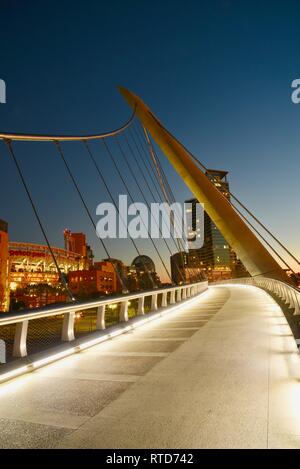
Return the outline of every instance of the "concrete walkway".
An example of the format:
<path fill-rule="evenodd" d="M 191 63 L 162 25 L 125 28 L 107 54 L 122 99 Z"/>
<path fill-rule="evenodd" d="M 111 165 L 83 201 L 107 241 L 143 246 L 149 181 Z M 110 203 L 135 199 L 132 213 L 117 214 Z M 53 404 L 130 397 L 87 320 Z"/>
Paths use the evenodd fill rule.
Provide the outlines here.
<path fill-rule="evenodd" d="M 190 305 L 127 334 L 51 365 L 0 387 L 0 447 L 114 448 L 300 448 L 300 358 L 288 325 L 279 307 L 269 295 L 255 287 L 237 286 L 213 286 Z"/>

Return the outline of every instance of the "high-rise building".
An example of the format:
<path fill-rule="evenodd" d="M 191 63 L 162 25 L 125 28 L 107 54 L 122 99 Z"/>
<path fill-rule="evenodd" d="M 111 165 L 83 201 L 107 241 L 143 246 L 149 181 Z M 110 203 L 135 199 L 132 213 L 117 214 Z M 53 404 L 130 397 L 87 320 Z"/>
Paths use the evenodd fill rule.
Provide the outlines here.
<path fill-rule="evenodd" d="M 6 222 L 0 219 L 0 311 L 4 312 L 9 310 L 9 259 L 8 236 L 8 226 Z"/>
<path fill-rule="evenodd" d="M 87 269 L 92 265 L 93 261 L 93 255 L 92 251 L 90 247 L 86 242 L 86 235 L 83 233 L 72 233 L 69 229 L 65 229 L 64 232 L 65 250 L 78 254 L 80 261 L 81 259 L 80 265 L 80 269 Z"/>
<path fill-rule="evenodd" d="M 191 283 L 203 280 L 205 278 L 202 272 L 202 267 L 201 262 L 198 262 L 198 260 L 192 252 L 178 252 L 174 254 L 170 257 L 171 269 L 171 273 L 172 281 L 176 284 Z"/>
<path fill-rule="evenodd" d="M 65 249 L 72 252 L 76 252 L 78 254 L 83 257 L 85 257 L 87 253 L 86 244 L 86 238 L 85 234 L 81 233 L 72 233 L 70 230 L 66 229 L 64 231 Z"/>
<path fill-rule="evenodd" d="M 194 261 L 199 263 L 199 264 L 209 280 L 217 280 L 221 278 L 228 278 L 242 275 L 246 275 L 246 270 L 220 231 L 213 222 L 205 210 L 204 213 L 204 242 L 202 247 L 193 249 L 193 241 L 196 246 L 197 227 L 197 199 L 192 199 L 185 202 L 190 204 L 186 214 L 187 220 L 188 235 L 191 247 L 189 251 L 190 255 L 190 259 L 194 258 Z M 221 170 L 212 170 L 210 169 L 206 171 L 206 175 L 221 193 L 230 200 L 229 185 L 227 178 L 228 172 Z"/>

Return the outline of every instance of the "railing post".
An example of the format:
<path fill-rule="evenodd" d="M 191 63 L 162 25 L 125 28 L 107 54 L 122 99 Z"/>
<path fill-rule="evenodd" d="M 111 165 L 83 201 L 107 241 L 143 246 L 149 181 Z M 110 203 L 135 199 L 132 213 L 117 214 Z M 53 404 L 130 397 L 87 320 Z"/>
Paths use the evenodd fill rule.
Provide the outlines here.
<path fill-rule="evenodd" d="M 294 291 L 295 300 L 294 305 L 295 303 L 295 308 L 294 315 L 298 315 L 300 314 L 300 310 L 299 303 L 300 297 L 299 293 L 298 296 L 296 291 Z"/>
<path fill-rule="evenodd" d="M 163 292 L 162 297 L 162 305 L 160 306 L 164 307 L 167 307 L 167 292 Z"/>
<path fill-rule="evenodd" d="M 144 296 L 141 296 L 138 300 L 138 308 L 137 315 L 143 315 L 145 314 L 144 309 Z"/>
<path fill-rule="evenodd" d="M 277 286 L 277 295 L 280 299 L 282 296 L 282 292 L 280 283 L 278 283 Z"/>
<path fill-rule="evenodd" d="M 75 338 L 74 332 L 74 328 L 75 312 L 64 313 L 63 321 L 62 336 L 62 341 L 69 342 L 69 341 L 73 341 Z"/>
<path fill-rule="evenodd" d="M 181 301 L 181 288 L 179 288 L 176 293 L 176 301 L 179 302 Z"/>
<path fill-rule="evenodd" d="M 191 287 L 187 287 L 186 292 L 186 297 L 189 298 L 190 298 L 191 294 Z"/>
<path fill-rule="evenodd" d="M 121 303 L 121 305 L 119 321 L 122 322 L 127 322 L 128 320 L 128 300 L 126 300 Z"/>
<path fill-rule="evenodd" d="M 151 311 L 156 311 L 157 309 L 157 293 L 153 293 L 155 294 L 152 294 L 151 299 Z"/>
<path fill-rule="evenodd" d="M 105 328 L 105 315 L 106 305 L 102 305 L 97 308 L 96 330 L 104 330 Z"/>
<path fill-rule="evenodd" d="M 289 309 L 294 309 L 294 302 L 291 289 L 290 287 L 287 287 L 288 304 Z"/>
<path fill-rule="evenodd" d="M 282 285 L 282 298 L 284 303 L 286 304 L 287 302 L 286 292 L 286 288 Z"/>
<path fill-rule="evenodd" d="M 174 304 L 176 303 L 175 298 L 175 290 L 173 290 L 175 289 L 171 290 L 170 297 L 170 304 Z"/>
<path fill-rule="evenodd" d="M 289 305 L 289 300 L 288 289 L 285 285 L 283 288 L 284 296 L 284 302 Z"/>
<path fill-rule="evenodd" d="M 15 332 L 13 350 L 13 357 L 23 357 L 27 356 L 27 348 L 26 344 L 27 342 L 28 320 L 25 320 L 21 322 L 16 324 L 16 328 Z"/>
<path fill-rule="evenodd" d="M 182 300 L 185 300 L 186 298 L 186 287 L 183 287 L 182 290 Z"/>

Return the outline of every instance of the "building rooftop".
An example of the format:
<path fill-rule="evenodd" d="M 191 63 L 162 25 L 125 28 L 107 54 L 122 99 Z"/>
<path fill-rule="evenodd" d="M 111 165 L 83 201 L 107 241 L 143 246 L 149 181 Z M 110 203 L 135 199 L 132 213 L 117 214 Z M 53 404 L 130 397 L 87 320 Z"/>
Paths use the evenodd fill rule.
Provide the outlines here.
<path fill-rule="evenodd" d="M 229 171 L 221 170 L 211 169 L 207 169 L 206 172 L 207 175 L 217 175 L 221 177 L 222 178 L 227 176 L 228 172 Z"/>
<path fill-rule="evenodd" d="M 6 232 L 7 234 L 8 228 L 8 223 L 5 221 L 1 219 L 0 220 L 0 231 Z"/>

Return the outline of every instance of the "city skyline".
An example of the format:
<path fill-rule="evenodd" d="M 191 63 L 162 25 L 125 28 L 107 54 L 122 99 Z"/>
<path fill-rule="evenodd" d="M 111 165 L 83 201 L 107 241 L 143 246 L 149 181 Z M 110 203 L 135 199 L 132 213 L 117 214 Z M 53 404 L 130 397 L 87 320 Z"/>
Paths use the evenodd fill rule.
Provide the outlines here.
<path fill-rule="evenodd" d="M 122 463 L 141 467 L 159 464 L 203 464 L 203 454 L 213 463 L 213 449 L 260 449 L 277 449 L 300 449 L 300 218 L 299 214 L 300 80 L 299 30 L 300 3 L 295 0 L 42 0 L 0 0 L 0 449 L 48 449 L 68 449 L 67 458 L 75 448 L 77 466 L 82 450 L 98 454 L 100 464 Z"/>
<path fill-rule="evenodd" d="M 242 6 L 235 2 L 217 2 L 187 3 L 187 8 L 169 9 L 169 2 L 154 2 L 148 12 L 158 28 L 160 40 L 150 34 L 149 23 L 139 23 L 144 13 L 136 2 L 112 2 L 110 6 L 102 6 L 102 28 L 98 29 L 99 4 L 91 1 L 88 14 L 81 4 L 69 11 L 70 2 L 64 1 L 60 5 L 60 17 L 53 14 L 49 1 L 40 7 L 30 2 L 19 6 L 11 20 L 21 33 L 18 39 L 13 39 L 5 21 L 0 36 L 7 46 L 2 50 L 1 75 L 7 86 L 7 103 L 0 106 L 1 131 L 12 131 L 84 133 L 107 130 L 120 126 L 131 113 L 115 89 L 118 83 L 124 84 L 142 95 L 165 125 L 208 167 L 229 170 L 232 189 L 299 258 L 300 251 L 298 236 L 300 224 L 297 214 L 298 127 L 300 107 L 291 102 L 291 83 L 297 76 L 299 66 L 296 52 L 297 6 L 293 5 L 293 15 L 281 4 L 272 5 L 272 17 L 268 16 L 269 8 L 265 2 L 258 10 L 255 1 Z M 104 257 L 73 190 L 50 143 L 37 147 L 17 144 L 16 149 L 35 193 L 39 195 L 39 206 L 53 245 L 61 245 L 61 233 L 66 226 L 73 230 L 86 232 L 97 258 Z M 11 239 L 16 241 L 43 242 L 3 144 L 1 144 L 0 198 L 10 203 L 1 205 L 1 218 L 8 221 Z M 107 198 L 95 179 L 90 166 L 83 164 L 84 153 L 70 143 L 67 153 L 85 191 L 90 191 L 89 204 L 92 209 Z M 178 200 L 183 201 L 192 195 L 164 158 L 163 163 Z M 112 241 L 110 245 L 113 257 L 133 259 L 134 251 L 128 253 L 128 246 Z M 84 44 L 79 39 L 76 16 L 87 33 Z M 67 26 L 68 40 L 58 56 L 51 52 L 61 45 Z M 10 14 L 10 2 L 3 2 L 2 17 Z M 141 250 L 153 257 L 152 249 L 144 244 Z M 134 31 L 128 30 L 127 21 L 131 17 L 134 23 Z M 127 34 L 125 45 L 118 41 L 125 29 Z M 119 28 L 117 40 L 111 33 L 112 26 Z M 44 27 L 41 7 L 47 17 L 47 28 Z M 106 177 L 113 175 L 111 167 L 106 167 Z M 169 20 L 166 25 L 162 20 L 167 10 Z M 99 148 L 99 159 L 103 162 L 103 150 Z M 20 73 L 14 73 L 17 59 Z M 22 56 L 20 52 L 21 36 L 23 40 Z M 51 195 L 45 190 L 45 179 Z M 282 34 L 277 34 L 279 21 Z M 67 11 L 73 21 L 68 23 Z M 257 67 L 257 53 L 261 59 Z M 35 34 L 41 39 L 36 43 Z"/>

